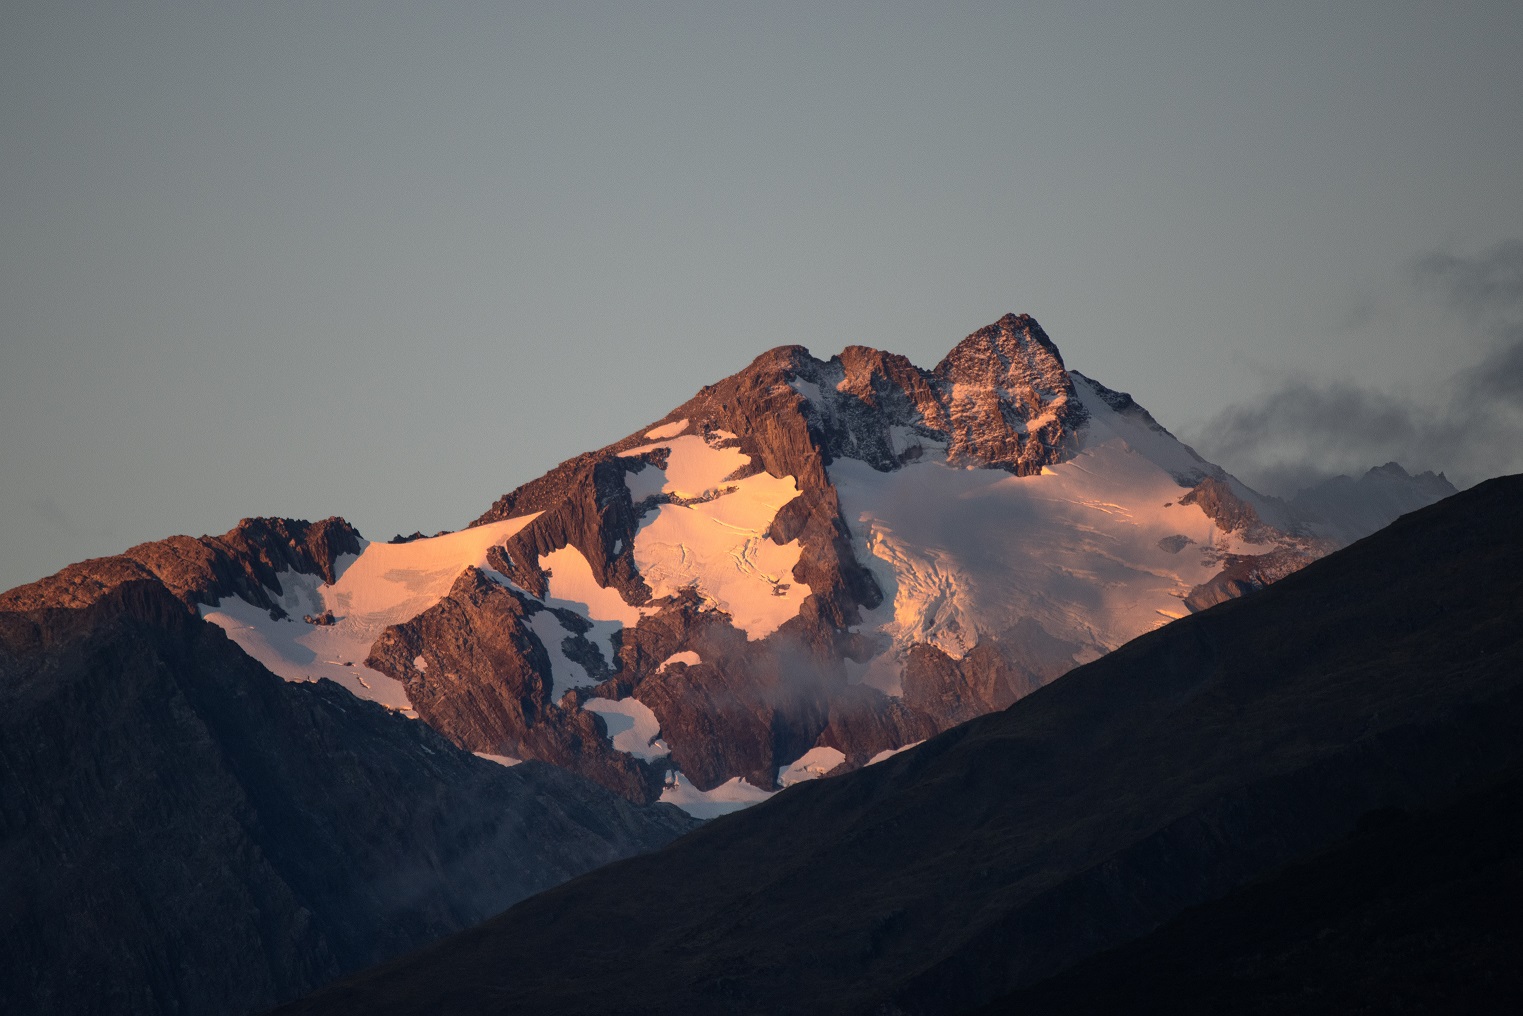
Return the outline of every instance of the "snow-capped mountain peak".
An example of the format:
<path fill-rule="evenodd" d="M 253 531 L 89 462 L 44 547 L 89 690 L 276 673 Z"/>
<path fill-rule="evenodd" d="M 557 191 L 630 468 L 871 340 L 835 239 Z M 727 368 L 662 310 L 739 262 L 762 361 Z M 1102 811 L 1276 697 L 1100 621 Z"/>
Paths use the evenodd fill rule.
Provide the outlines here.
<path fill-rule="evenodd" d="M 665 798 L 704 815 L 748 803 L 795 781 L 869 764 L 958 722 L 997 708 L 1170 619 L 1271 582 L 1328 550 L 1352 530 L 1299 523 L 1291 507 L 1257 493 L 1180 442 L 1129 396 L 1066 368 L 1057 347 L 1030 316 L 1009 315 L 963 339 L 930 371 L 899 355 L 856 344 L 823 361 L 800 346 L 778 346 L 626 439 L 577 457 L 504 495 L 466 531 L 399 545 L 367 544 L 325 522 L 322 554 L 250 570 L 247 582 L 212 583 L 192 598 L 249 653 L 286 678 L 326 677 L 428 722 L 463 747 L 489 756 L 553 761 L 640 802 Z"/>

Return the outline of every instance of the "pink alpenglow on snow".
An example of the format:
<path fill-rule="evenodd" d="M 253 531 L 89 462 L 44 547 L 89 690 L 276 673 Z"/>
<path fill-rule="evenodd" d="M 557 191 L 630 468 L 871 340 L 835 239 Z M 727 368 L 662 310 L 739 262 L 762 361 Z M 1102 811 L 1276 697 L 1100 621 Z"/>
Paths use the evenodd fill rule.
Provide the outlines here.
<path fill-rule="evenodd" d="M 314 576 L 290 572 L 281 575 L 282 596 L 271 595 L 288 616 L 274 621 L 268 612 L 237 597 L 226 597 L 215 605 L 200 607 L 203 618 L 223 628 L 238 646 L 276 674 L 292 682 L 329 678 L 359 696 L 405 712 L 411 707 L 400 682 L 363 665 L 374 642 L 386 627 L 408 621 L 440 601 L 466 567 L 488 568 L 486 555 L 535 520 L 537 513 L 440 536 L 399 544 L 367 542 L 358 555 L 347 555 L 336 561 L 337 580 L 329 586 Z M 299 620 L 305 614 L 333 613 L 332 625 L 311 625 Z"/>

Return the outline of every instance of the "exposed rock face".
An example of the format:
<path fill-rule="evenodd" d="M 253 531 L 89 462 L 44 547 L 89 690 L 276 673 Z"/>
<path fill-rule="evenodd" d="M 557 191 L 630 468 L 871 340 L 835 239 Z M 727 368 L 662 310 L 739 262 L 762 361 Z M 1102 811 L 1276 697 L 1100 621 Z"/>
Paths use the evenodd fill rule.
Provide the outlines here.
<path fill-rule="evenodd" d="M 246 519 L 223 537 L 178 537 L 134 547 L 124 555 L 146 565 L 174 593 L 188 603 L 204 602 L 234 594 L 264 607 L 259 598 L 268 590 L 281 591 L 280 575 L 285 572 L 315 575 L 330 583 L 335 580 L 335 564 L 340 555 L 360 552 L 360 535 L 345 521 L 335 517 L 312 523 L 282 519 Z"/>
<path fill-rule="evenodd" d="M 695 824 L 673 808 L 642 809 L 555 767 L 529 763 L 509 769 L 463 752 L 426 726 L 354 697 L 331 683 L 287 684 L 261 667 L 183 602 L 202 587 L 190 566 L 171 573 L 180 579 L 173 589 L 131 556 L 79 566 L 50 583 L 8 593 L 0 610 L 0 852 L 7 860 L 0 886 L 0 1011 L 55 1014 L 107 1012 L 206 1014 L 260 1011 L 356 968 L 374 964 L 471 924 L 534 892 L 610 861 L 656 847 Z M 303 533 L 303 527 L 243 525 L 252 553 L 315 566 L 332 556 L 322 539 L 266 542 L 264 535 Z M 227 544 L 217 541 L 204 557 L 181 543 L 140 555 L 150 562 L 216 562 Z M 253 567 L 242 564 L 213 575 L 247 578 Z"/>
<path fill-rule="evenodd" d="M 949 420 L 949 462 L 997 466 L 1027 476 L 1062 459 L 1086 414 L 1074 395 L 1073 386 L 1057 349 L 1031 317 L 1010 315 L 964 339 L 937 367 L 935 373 Z"/>
<path fill-rule="evenodd" d="M 544 646 L 522 622 L 529 613 L 548 609 L 487 578 L 480 570 L 471 567 L 462 574 L 446 598 L 408 623 L 387 628 L 373 647 L 366 664 L 403 682 L 414 708 L 434 727 L 468 750 L 513 757 L 542 759 L 599 782 L 632 800 L 646 802 L 659 797 L 663 772 L 609 746 L 601 718 L 581 710 L 573 700 L 563 705 L 552 701 L 548 677 L 552 669 Z"/>
<path fill-rule="evenodd" d="M 904 673 L 904 702 L 929 716 L 944 717 L 956 724 L 1006 707 L 1074 667 L 1073 647 L 1050 636 L 1037 623 L 1028 621 L 1001 639 L 982 641 L 959 660 L 932 645 L 919 644 L 911 648 Z"/>
<path fill-rule="evenodd" d="M 1243 533 L 1250 542 L 1263 543 L 1273 539 L 1275 532 L 1265 525 L 1252 505 L 1232 491 L 1230 484 L 1216 476 L 1208 476 L 1178 500 L 1183 504 L 1197 504 L 1219 527 L 1224 533 Z"/>
<path fill-rule="evenodd" d="M 49 606 L 78 607 L 93 601 L 103 590 L 130 578 L 155 577 L 187 605 L 213 602 L 231 594 L 265 609 L 276 608 L 269 592 L 281 593 L 280 575 L 290 572 L 316 576 L 333 583 L 339 556 L 360 553 L 360 534 L 344 520 L 334 517 L 315 522 L 268 518 L 246 519 L 224 536 L 195 538 L 180 536 L 135 546 L 120 556 L 81 562 L 40 581 L 0 594 L 0 609 L 26 610 Z"/>
<path fill-rule="evenodd" d="M 827 458 L 855 457 L 881 469 L 891 469 L 924 453 L 924 443 L 940 444 L 952 464 L 1005 469 L 1017 475 L 1031 475 L 1071 453 L 1074 434 L 1087 417 L 1057 350 L 1035 320 L 1025 315 L 1009 315 L 963 339 L 932 371 L 921 371 L 904 357 L 854 345 L 827 362 L 814 361 L 802 347 L 784 347 L 783 380 L 794 383 L 807 397 L 806 414 L 820 435 Z"/>
<path fill-rule="evenodd" d="M 1305 566 L 1313 556 L 1303 549 L 1292 547 L 1272 550 L 1262 554 L 1246 555 L 1228 555 L 1222 559 L 1223 569 L 1209 581 L 1193 588 L 1183 602 L 1193 611 L 1203 610 L 1218 603 L 1254 592 Z"/>
<path fill-rule="evenodd" d="M 476 569 L 469 569 L 456 581 L 448 597 L 411 621 L 387 629 L 373 646 L 367 664 L 404 682 L 410 702 L 457 743 L 470 749 L 519 757 L 502 740 L 486 733 L 503 729 L 523 730 L 541 720 L 550 703 L 549 662 L 545 649 L 519 624 L 527 613 L 520 599 Z M 483 673 L 492 675 L 492 684 L 480 689 L 474 684 Z"/>

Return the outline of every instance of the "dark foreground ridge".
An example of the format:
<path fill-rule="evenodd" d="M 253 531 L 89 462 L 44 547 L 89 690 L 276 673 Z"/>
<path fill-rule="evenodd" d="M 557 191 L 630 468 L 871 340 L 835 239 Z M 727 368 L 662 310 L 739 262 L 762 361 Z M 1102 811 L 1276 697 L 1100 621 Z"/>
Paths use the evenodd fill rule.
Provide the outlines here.
<path fill-rule="evenodd" d="M 1515 1014 L 1523 1010 L 1523 912 L 1523 773 L 1432 811 L 1381 810 L 1367 814 L 1347 842 L 1214 902 L 1194 908 L 1142 939 L 1088 960 L 1064 974 L 1002 999 L 981 1013 L 1068 1014 L 1154 1013 L 1185 1016 L 1231 1013 L 1308 1016 L 1406 1012 Z"/>
<path fill-rule="evenodd" d="M 291 684 L 269 673 L 188 608 L 181 590 L 124 557 L 111 565 L 17 590 L 0 601 L 0 859 L 0 1013 L 234 1014 L 260 1010 L 481 920 L 518 900 L 609 861 L 658 847 L 696 823 L 673 808 L 639 808 L 574 775 L 534 762 L 509 769 L 471 756 L 425 726 L 353 697 L 333 683 Z"/>
<path fill-rule="evenodd" d="M 528 900 L 475 929 L 289 1006 L 286 1013 L 402 1013 L 961 1012 L 1038 984 L 1085 959 L 1143 937 L 1189 907 L 1221 898 L 1291 863 L 1320 855 L 1390 808 L 1416 814 L 1495 783 L 1523 758 L 1523 477 L 1493 480 L 1422 511 L 1269 587 L 1152 632 L 998 713 L 958 727 L 913 750 L 844 777 L 798 786 L 751 810 L 716 821 L 657 854 L 618 863 Z"/>

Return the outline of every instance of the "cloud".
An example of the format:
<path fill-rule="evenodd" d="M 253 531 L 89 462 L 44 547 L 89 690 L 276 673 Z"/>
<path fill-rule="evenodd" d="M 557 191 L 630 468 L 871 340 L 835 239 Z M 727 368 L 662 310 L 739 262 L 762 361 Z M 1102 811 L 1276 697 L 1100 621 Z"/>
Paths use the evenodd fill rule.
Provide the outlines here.
<path fill-rule="evenodd" d="M 1523 324 L 1516 324 L 1500 329 L 1504 340 L 1499 348 L 1480 364 L 1460 375 L 1464 386 L 1473 391 L 1482 399 L 1509 407 L 1515 411 L 1523 409 Z"/>
<path fill-rule="evenodd" d="M 1523 308 L 1523 240 L 1506 240 L 1482 256 L 1471 258 L 1440 252 L 1431 253 L 1418 259 L 1413 273 L 1419 283 L 1441 291 L 1450 307 L 1477 316 L 1500 314 L 1515 322 Z"/>
<path fill-rule="evenodd" d="M 1368 468 L 1394 459 L 1411 469 L 1443 470 L 1461 488 L 1500 473 L 1523 471 L 1523 240 L 1510 240 L 1474 258 L 1435 251 L 1415 261 L 1412 276 L 1421 291 L 1435 294 L 1448 308 L 1461 314 L 1490 350 L 1479 363 L 1460 367 L 1434 388 L 1435 400 L 1425 404 L 1369 387 L 1296 375 L 1285 379 L 1262 398 L 1227 409 L 1192 436 L 1203 451 L 1266 491 L 1283 494 L 1338 473 L 1358 475 Z"/>

